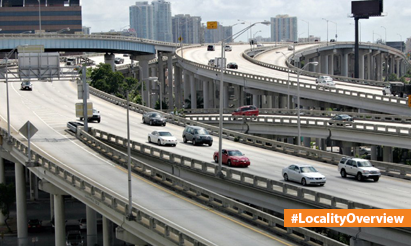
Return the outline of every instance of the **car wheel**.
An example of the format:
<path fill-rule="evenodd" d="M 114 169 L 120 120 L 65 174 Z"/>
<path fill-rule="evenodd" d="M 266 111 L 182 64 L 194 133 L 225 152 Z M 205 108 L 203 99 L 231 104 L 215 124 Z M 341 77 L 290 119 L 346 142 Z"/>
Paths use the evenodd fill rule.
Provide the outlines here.
<path fill-rule="evenodd" d="M 375 177 L 373 178 L 374 182 L 378 182 L 379 178 L 380 177 Z"/>
<path fill-rule="evenodd" d="M 341 175 L 341 177 L 346 178 L 346 173 L 345 169 L 342 169 L 340 173 Z"/>
<path fill-rule="evenodd" d="M 83 117 L 80 117 L 80 120 L 83 120 Z"/>
<path fill-rule="evenodd" d="M 187 143 L 187 140 L 185 136 L 183 138 L 183 142 L 186 143 Z"/>
<path fill-rule="evenodd" d="M 218 157 L 216 155 L 214 158 L 215 163 L 218 163 Z"/>
<path fill-rule="evenodd" d="M 151 139 L 152 138 L 148 137 L 148 142 L 151 143 Z"/>
<path fill-rule="evenodd" d="M 320 184 L 320 186 L 324 186 L 324 184 Z"/>
<path fill-rule="evenodd" d="M 363 177 L 361 173 L 359 173 L 356 175 L 356 179 L 359 181 L 362 181 L 363 179 Z"/>
<path fill-rule="evenodd" d="M 285 181 L 289 181 L 288 176 L 289 175 L 285 174 L 283 176 Z"/>
<path fill-rule="evenodd" d="M 195 137 L 192 141 L 192 144 L 195 145 L 196 145 L 196 142 Z"/>
<path fill-rule="evenodd" d="M 142 123 L 145 124 L 145 121 L 143 116 L 142 121 Z"/>
<path fill-rule="evenodd" d="M 307 185 L 306 180 L 307 179 L 303 178 L 301 183 L 302 183 L 303 186 L 306 186 Z"/>
<path fill-rule="evenodd" d="M 166 123 L 164 123 L 163 126 L 166 126 Z"/>
<path fill-rule="evenodd" d="M 232 160 L 229 160 L 228 159 L 227 164 L 230 168 L 232 166 L 231 161 Z"/>
<path fill-rule="evenodd" d="M 211 143 L 208 144 L 210 148 L 212 145 L 212 143 Z"/>
<path fill-rule="evenodd" d="M 100 123 L 100 119 L 99 120 L 98 118 L 97 123 Z"/>
<path fill-rule="evenodd" d="M 386 93 L 386 92 L 384 91 L 382 92 L 385 97 Z"/>
<path fill-rule="evenodd" d="M 151 119 L 149 123 L 150 125 L 151 127 L 153 125 L 153 121 Z"/>
<path fill-rule="evenodd" d="M 158 140 L 158 145 L 161 146 L 161 142 L 162 141 Z"/>

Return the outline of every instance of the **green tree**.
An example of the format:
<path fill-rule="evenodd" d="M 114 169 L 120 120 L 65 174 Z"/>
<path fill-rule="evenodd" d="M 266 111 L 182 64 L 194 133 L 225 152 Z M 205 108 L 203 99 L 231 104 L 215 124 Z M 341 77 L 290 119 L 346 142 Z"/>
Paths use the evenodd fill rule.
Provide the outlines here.
<path fill-rule="evenodd" d="M 10 227 L 7 222 L 9 218 L 11 205 L 15 202 L 15 188 L 13 184 L 12 183 L 7 185 L 1 182 L 0 187 L 0 207 L 2 214 L 6 217 L 4 223 L 5 223 L 7 227 L 9 232 L 13 232 L 12 231 Z"/>

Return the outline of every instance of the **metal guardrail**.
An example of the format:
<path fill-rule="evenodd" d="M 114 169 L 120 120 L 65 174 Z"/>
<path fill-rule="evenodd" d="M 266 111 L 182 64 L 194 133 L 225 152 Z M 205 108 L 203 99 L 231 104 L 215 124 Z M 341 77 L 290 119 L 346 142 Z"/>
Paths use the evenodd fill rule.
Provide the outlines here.
<path fill-rule="evenodd" d="M 223 129 L 222 134 L 223 139 L 235 140 L 241 143 L 288 154 L 316 160 L 337 165 L 339 161 L 344 155 L 314 149 L 281 142 L 260 137 L 250 135 L 234 131 Z M 394 177 L 411 180 L 411 166 L 385 162 L 371 161 L 375 166 L 380 169 L 382 174 Z M 205 128 L 213 135 L 218 136 L 219 132 L 219 128 L 210 125 L 169 114 L 165 114 L 168 122 L 174 124 L 182 126 L 191 125 L 197 125 Z M 126 100 L 121 99 L 109 94 L 105 93 L 94 88 L 90 87 L 90 93 L 105 100 L 113 103 L 122 107 L 126 107 L 127 105 Z M 149 111 L 155 111 L 153 109 L 133 103 L 130 103 L 130 110 L 140 113 L 143 113 Z"/>
<path fill-rule="evenodd" d="M 128 209 L 128 202 L 118 194 L 109 191 L 99 186 L 93 184 L 76 172 L 67 169 L 60 165 L 54 163 L 50 160 L 37 153 L 32 148 L 31 153 L 30 162 L 34 163 L 38 166 L 47 170 L 48 175 L 52 175 L 68 184 L 72 187 L 77 189 L 85 194 L 84 197 L 91 197 L 100 203 L 120 214 L 126 217 Z M 138 207 L 132 207 L 132 213 L 135 217 L 132 221 L 154 232 L 178 245 L 186 245 L 186 243 L 199 246 L 208 245 L 203 239 L 190 232 L 180 228 L 161 219 L 154 213 L 144 208 Z M 174 185 L 180 185 L 185 182 L 155 169 L 145 165 L 137 160 L 133 160 L 133 171 L 141 171 L 149 173 L 154 176 L 160 175 L 164 177 L 164 181 L 174 180 Z M 12 136 L 7 143 L 3 140 L 3 145 L 8 145 L 8 148 L 12 148 L 22 154 L 27 156 L 28 150 L 27 146 Z M 79 129 L 78 134 L 86 142 L 91 136 Z M 0 138 L 7 139 L 7 130 L 0 128 Z M 276 220 L 271 220 L 274 224 L 279 222 Z M 185 187 L 191 187 L 187 184 Z"/>
<path fill-rule="evenodd" d="M 197 199 L 205 201 L 214 208 L 227 212 L 236 214 L 247 221 L 253 224 L 257 224 L 273 232 L 295 236 L 300 234 L 304 237 L 298 236 L 298 240 L 307 242 L 313 239 L 323 245 L 344 245 L 334 240 L 304 228 L 284 228 L 284 220 L 238 202 L 183 180 L 171 174 L 140 162 L 133 158 L 131 164 L 133 171 L 142 173 L 160 182 L 171 189 L 176 189 L 182 191 L 190 196 L 196 195 Z M 128 155 L 98 140 L 105 140 L 123 147 L 127 147 L 127 139 L 113 135 L 97 129 L 92 128 L 90 135 L 81 130 L 78 136 L 81 141 L 88 145 L 98 152 L 123 166 L 127 165 Z M 184 168 L 197 171 L 211 177 L 216 177 L 217 168 L 216 165 L 196 160 L 145 145 L 134 141 L 130 141 L 131 150 L 154 156 L 178 166 Z M 224 168 L 223 170 L 226 174 L 228 179 L 249 185 L 255 183 L 254 187 L 269 187 L 273 190 L 275 189 L 276 181 L 269 181 L 265 179 L 256 179 L 253 181 L 252 175 L 250 175 L 233 170 Z M 289 189 L 295 190 L 287 185 L 283 185 L 284 189 L 286 195 Z M 362 205 L 356 208 L 373 208 L 369 206 L 362 207 Z M 325 199 L 320 194 L 317 199 Z M 335 199 L 335 204 L 342 201 Z M 265 185 L 260 183 L 265 181 Z M 305 193 L 299 193 L 301 196 Z"/>
<path fill-rule="evenodd" d="M 381 122 L 404 123 L 411 123 L 411 116 L 400 115 L 375 114 L 352 112 L 335 111 L 319 110 L 314 109 L 308 110 L 304 109 L 300 109 L 301 114 L 304 114 L 304 116 L 317 117 L 332 117 L 338 114 L 347 114 L 352 116 L 356 120 L 378 121 Z M 297 115 L 298 110 L 294 109 L 274 108 L 259 108 L 259 115 Z M 219 108 L 208 108 L 206 109 L 200 108 L 198 109 L 184 109 L 184 114 L 219 114 Z M 234 109 L 232 108 L 226 108 L 222 110 L 224 114 L 231 114 Z"/>
<path fill-rule="evenodd" d="M 377 101 L 384 103 L 395 105 L 397 107 L 407 107 L 407 99 L 374 94 L 344 89 L 335 88 L 331 88 L 328 90 L 318 90 L 316 84 L 306 83 L 300 81 L 300 90 L 304 89 L 309 90 L 315 91 L 316 94 L 321 93 L 326 93 L 332 97 L 339 96 L 346 96 L 348 100 L 354 100 L 369 101 L 374 103 Z M 259 75 L 244 73 L 239 72 L 230 70 L 225 70 L 225 76 L 229 75 L 237 77 L 246 79 L 259 81 L 265 83 L 269 83 L 275 86 L 282 86 L 287 87 L 288 83 L 291 88 L 297 89 L 297 81 L 291 81 L 289 82 L 286 80 L 270 77 Z M 181 57 L 176 53 L 178 59 L 182 66 L 186 68 L 185 64 L 190 65 L 194 67 L 206 70 L 211 71 L 215 74 L 221 72 L 219 68 L 215 68 L 207 65 L 202 64 L 187 60 Z M 285 71 L 289 68 L 281 68 Z"/>

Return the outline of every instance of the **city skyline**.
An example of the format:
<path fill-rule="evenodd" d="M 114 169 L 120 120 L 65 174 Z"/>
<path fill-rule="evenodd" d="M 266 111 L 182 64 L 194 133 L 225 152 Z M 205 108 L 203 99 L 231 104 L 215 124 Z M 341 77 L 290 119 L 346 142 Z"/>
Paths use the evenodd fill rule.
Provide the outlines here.
<path fill-rule="evenodd" d="M 266 1 L 260 0 L 252 1 L 234 0 L 222 1 L 214 0 L 210 1 L 188 0 L 168 0 L 171 4 L 171 15 L 188 14 L 201 17 L 203 23 L 210 21 L 216 21 L 225 26 L 236 24 L 239 20 L 244 20 L 246 24 L 233 27 L 233 33 L 240 31 L 251 23 L 267 20 L 278 15 L 286 14 L 297 17 L 298 37 L 303 38 L 308 36 L 308 24 L 309 26 L 309 34 L 321 37 L 324 42 L 327 38 L 327 23 L 324 19 L 328 19 L 328 39 L 334 38 L 337 31 L 339 41 L 354 41 L 354 19 L 349 17 L 351 10 L 351 0 L 295 0 L 291 1 L 279 0 Z M 385 0 L 384 5 L 384 11 L 385 17 L 372 17 L 367 20 L 361 20 L 361 42 L 374 41 L 387 37 L 387 41 L 404 41 L 411 36 L 405 26 L 405 20 L 411 13 L 411 3 L 406 0 Z M 81 3 L 83 7 L 83 25 L 91 27 L 91 32 L 108 31 L 112 29 L 117 30 L 129 24 L 128 8 L 137 2 L 133 0 L 121 0 L 121 4 L 113 5 L 107 0 L 88 0 Z M 256 36 L 270 37 L 270 27 L 259 25 L 253 28 L 253 32 L 262 31 Z M 97 13 L 94 7 L 105 3 L 110 4 L 110 8 L 106 10 L 102 8 Z M 253 34 L 247 33 L 239 37 L 236 41 L 245 41 Z"/>

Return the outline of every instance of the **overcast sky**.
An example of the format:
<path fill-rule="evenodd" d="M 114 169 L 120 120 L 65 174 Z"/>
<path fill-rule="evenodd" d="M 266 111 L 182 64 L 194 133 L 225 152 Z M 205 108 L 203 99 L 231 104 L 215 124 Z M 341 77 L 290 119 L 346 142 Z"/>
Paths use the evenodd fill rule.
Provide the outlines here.
<path fill-rule="evenodd" d="M 354 41 L 354 19 L 349 17 L 351 10 L 351 0 L 223 0 L 167 0 L 171 3 L 172 15 L 181 14 L 188 14 L 202 17 L 202 22 L 217 21 L 225 25 L 232 25 L 238 23 L 238 19 L 245 20 L 247 24 L 267 20 L 279 14 L 285 14 L 298 17 L 298 37 L 307 37 L 309 28 L 309 35 L 320 36 L 324 42 L 327 38 L 327 22 L 321 18 L 328 19 L 328 39 L 334 38 L 337 32 L 339 41 Z M 410 20 L 411 12 L 411 0 L 384 0 L 384 17 L 373 17 L 360 20 L 361 30 L 361 41 L 364 42 L 376 40 L 381 38 L 388 41 L 404 41 L 411 36 Z M 83 25 L 90 27 L 92 32 L 108 31 L 112 29 L 118 31 L 129 24 L 129 6 L 134 5 L 136 0 L 82 0 Z M 252 35 L 261 30 L 256 36 L 270 37 L 270 30 L 268 26 L 258 25 L 252 29 Z M 247 27 L 246 25 L 237 25 L 233 27 L 233 34 Z M 236 41 L 245 41 L 251 33 L 241 35 Z"/>

